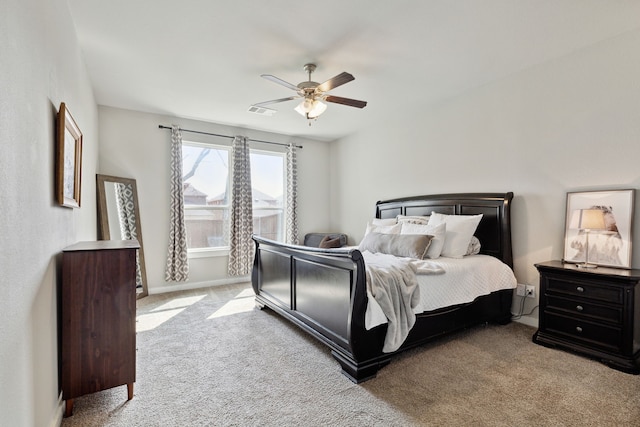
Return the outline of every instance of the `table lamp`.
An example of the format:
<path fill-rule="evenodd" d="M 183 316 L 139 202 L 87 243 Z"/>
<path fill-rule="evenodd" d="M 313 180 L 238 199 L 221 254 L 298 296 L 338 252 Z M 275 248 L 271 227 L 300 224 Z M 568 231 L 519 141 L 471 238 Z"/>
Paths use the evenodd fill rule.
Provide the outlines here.
<path fill-rule="evenodd" d="M 601 230 L 605 229 L 604 212 L 599 209 L 578 209 L 573 211 L 569 228 L 581 230 L 586 234 L 586 251 L 584 263 L 577 264 L 578 267 L 583 268 L 597 268 L 597 265 L 589 263 L 589 235 L 592 230 Z"/>

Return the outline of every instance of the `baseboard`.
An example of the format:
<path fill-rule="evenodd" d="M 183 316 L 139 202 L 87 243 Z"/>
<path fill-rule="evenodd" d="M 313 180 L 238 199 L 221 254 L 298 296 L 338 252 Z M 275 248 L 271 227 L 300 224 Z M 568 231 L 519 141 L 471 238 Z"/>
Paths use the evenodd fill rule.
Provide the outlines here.
<path fill-rule="evenodd" d="M 54 414 L 54 418 L 52 419 L 50 423 L 50 427 L 60 427 L 62 423 L 64 413 L 65 409 L 64 401 L 62 399 L 62 393 L 61 391 L 58 397 L 58 401 L 57 408 Z"/>
<path fill-rule="evenodd" d="M 217 280 L 198 282 L 194 282 L 168 285 L 157 287 L 150 287 L 148 290 L 149 295 L 180 291 L 198 289 L 210 287 L 250 282 L 250 276 L 246 276 L 244 277 L 238 277 L 221 279 Z"/>
<path fill-rule="evenodd" d="M 536 317 L 524 316 L 517 319 L 513 322 L 520 323 L 537 328 L 538 326 L 538 318 Z"/>

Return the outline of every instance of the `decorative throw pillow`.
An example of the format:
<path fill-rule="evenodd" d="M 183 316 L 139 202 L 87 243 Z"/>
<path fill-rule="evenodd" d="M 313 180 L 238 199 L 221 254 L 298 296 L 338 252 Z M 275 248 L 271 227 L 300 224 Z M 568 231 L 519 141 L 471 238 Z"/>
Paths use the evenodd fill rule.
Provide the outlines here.
<path fill-rule="evenodd" d="M 474 215 L 449 215 L 432 212 L 428 225 L 437 225 L 442 223 L 446 223 L 446 232 L 444 245 L 440 256 L 455 258 L 461 258 L 466 254 L 471 238 L 474 234 L 483 215 L 482 214 Z"/>
<path fill-rule="evenodd" d="M 321 248 L 340 248 L 341 246 L 341 238 L 339 237 L 326 236 L 320 241 L 319 246 Z"/>
<path fill-rule="evenodd" d="M 374 218 L 369 222 L 373 225 L 380 226 L 389 226 L 397 224 L 397 222 L 396 218 L 386 218 L 382 219 L 378 218 Z"/>
<path fill-rule="evenodd" d="M 480 242 L 478 238 L 474 236 L 472 236 L 466 253 L 465 256 L 474 255 L 478 254 L 480 252 L 481 246 Z"/>
<path fill-rule="evenodd" d="M 375 225 L 370 221 L 367 225 L 365 232 L 365 236 L 371 232 L 375 232 L 385 234 L 400 234 L 401 228 L 401 224 L 387 225 Z"/>
<path fill-rule="evenodd" d="M 359 246 L 360 251 L 368 251 L 374 253 L 382 253 L 402 257 L 406 257 L 418 259 L 424 259 L 430 244 L 433 236 L 425 235 L 418 235 L 384 234 L 372 232 L 364 237 Z"/>
<path fill-rule="evenodd" d="M 427 251 L 426 258 L 432 259 L 436 259 L 440 257 L 445 242 L 446 232 L 446 224 L 444 223 L 434 226 L 423 224 L 402 223 L 401 234 L 421 234 L 434 236 Z"/>
<path fill-rule="evenodd" d="M 399 215 L 396 217 L 398 223 L 422 224 L 427 225 L 429 220 L 429 216 L 409 216 Z"/>

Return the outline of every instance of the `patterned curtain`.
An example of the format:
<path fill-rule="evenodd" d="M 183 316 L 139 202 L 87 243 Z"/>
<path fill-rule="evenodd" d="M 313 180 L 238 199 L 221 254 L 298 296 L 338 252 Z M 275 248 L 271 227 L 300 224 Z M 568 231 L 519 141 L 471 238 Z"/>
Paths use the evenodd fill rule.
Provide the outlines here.
<path fill-rule="evenodd" d="M 252 266 L 255 247 L 251 238 L 253 230 L 252 193 L 251 183 L 250 152 L 246 137 L 234 137 L 232 149 L 232 178 L 230 232 L 230 246 L 228 272 L 230 276 L 245 276 L 250 274 Z"/>
<path fill-rule="evenodd" d="M 293 144 L 289 144 L 287 148 L 286 157 L 286 217 L 286 243 L 293 244 L 298 244 L 298 229 L 297 206 L 297 170 L 296 149 Z"/>
<path fill-rule="evenodd" d="M 117 209 L 119 216 L 119 222 L 122 240 L 138 240 L 136 225 L 135 206 L 133 196 L 133 187 L 129 184 L 115 183 L 115 196 Z M 139 254 L 136 250 L 136 288 L 142 291 L 142 278 L 140 266 Z"/>
<path fill-rule="evenodd" d="M 170 226 L 168 252 L 165 277 L 165 281 L 175 281 L 182 282 L 188 280 L 189 266 L 187 254 L 187 240 L 186 229 L 184 219 L 184 208 L 182 174 L 182 135 L 180 129 L 176 125 L 172 125 L 171 137 L 170 182 Z"/>

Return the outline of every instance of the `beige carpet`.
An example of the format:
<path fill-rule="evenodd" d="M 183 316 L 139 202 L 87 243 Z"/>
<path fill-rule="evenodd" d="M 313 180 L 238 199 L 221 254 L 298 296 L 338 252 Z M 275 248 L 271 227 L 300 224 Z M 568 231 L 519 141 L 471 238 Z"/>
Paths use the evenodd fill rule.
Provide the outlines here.
<path fill-rule="evenodd" d="M 127 402 L 125 385 L 76 399 L 74 415 L 63 420 L 62 426 L 442 426 L 640 426 L 640 377 L 622 373 L 580 356 L 539 346 L 530 342 L 534 329 L 514 322 L 506 326 L 480 326 L 408 352 L 396 358 L 373 379 L 360 385 L 353 384 L 340 373 L 340 369 L 326 348 L 270 311 L 253 309 L 252 293 L 246 284 L 146 297 L 138 302 L 137 379 L 134 399 Z"/>

